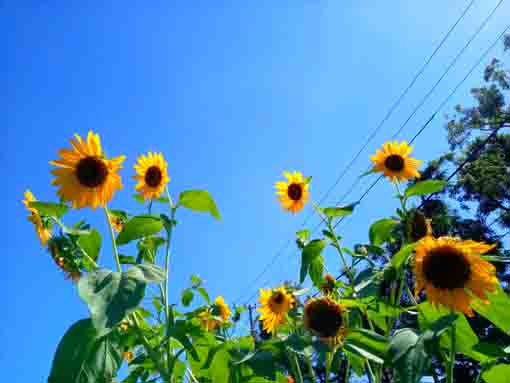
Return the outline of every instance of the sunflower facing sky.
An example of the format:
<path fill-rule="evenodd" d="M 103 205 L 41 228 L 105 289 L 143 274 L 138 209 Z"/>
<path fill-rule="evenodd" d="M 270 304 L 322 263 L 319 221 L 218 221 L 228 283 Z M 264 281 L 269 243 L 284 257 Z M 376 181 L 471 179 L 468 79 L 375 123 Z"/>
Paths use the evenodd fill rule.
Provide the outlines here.
<path fill-rule="evenodd" d="M 345 331 L 344 314 L 346 311 L 345 307 L 340 304 L 333 299 L 328 297 L 312 298 L 306 302 L 304 308 L 304 326 L 310 330 L 324 341 L 330 344 L 336 344 L 340 342 Z"/>
<path fill-rule="evenodd" d="M 149 199 L 158 198 L 163 193 L 165 186 L 170 180 L 167 171 L 167 163 L 161 153 L 156 153 L 148 152 L 148 156 L 142 155 L 138 156 L 137 163 L 133 166 L 137 173 L 133 178 L 139 181 L 135 188 L 144 198 L 145 200 Z"/>
<path fill-rule="evenodd" d="M 396 142 L 387 142 L 382 145 L 382 150 L 376 150 L 376 154 L 370 157 L 375 166 L 371 169 L 375 172 L 383 172 L 383 175 L 390 178 L 391 182 L 394 182 L 395 180 L 402 181 L 420 177 L 417 167 L 422 161 L 410 157 L 409 155 L 414 148 L 404 141 L 400 143 Z"/>
<path fill-rule="evenodd" d="M 309 184 L 300 172 L 293 171 L 295 172 L 282 172 L 288 181 L 279 181 L 275 183 L 276 193 L 279 196 L 278 199 L 281 203 L 283 208 L 291 212 L 296 213 L 303 209 L 304 205 L 309 198 Z"/>
<path fill-rule="evenodd" d="M 274 334 L 277 326 L 286 322 L 286 315 L 292 307 L 295 301 L 293 295 L 284 288 L 286 287 L 281 287 L 274 289 L 260 289 L 259 303 L 263 306 L 257 309 L 261 314 L 259 318 L 263 325 L 263 329 L 268 332 Z"/>
<path fill-rule="evenodd" d="M 480 254 L 484 254 L 494 248 L 495 245 L 489 245 L 469 240 L 465 241 L 451 237 L 442 237 L 438 238 L 426 237 L 421 240 L 416 248 L 416 255 L 414 269 L 416 276 L 416 285 L 415 294 L 418 295 L 421 290 L 425 289 L 427 298 L 431 303 L 444 305 L 456 311 L 462 312 L 469 316 L 474 315 L 470 305 L 472 298 L 466 290 L 483 301 L 487 303 L 486 291 L 494 291 L 498 283 L 498 279 L 495 275 L 495 267 L 490 263 L 480 258 Z"/>
<path fill-rule="evenodd" d="M 107 159 L 103 154 L 99 136 L 89 130 L 86 141 L 76 134 L 74 139 L 69 140 L 73 149 L 63 149 L 58 152 L 61 159 L 49 162 L 59 168 L 51 170 L 56 177 L 51 183 L 59 187 L 57 194 L 66 201 L 71 201 L 74 208 L 90 207 L 94 209 L 100 206 L 105 206 L 112 198 L 115 191 L 122 189 L 122 183 L 117 171 L 121 169 L 125 156 Z"/>
<path fill-rule="evenodd" d="M 45 246 L 52 235 L 50 229 L 45 227 L 39 214 L 36 209 L 29 206 L 30 202 L 38 201 L 36 199 L 30 190 L 26 190 L 24 194 L 25 199 L 22 201 L 26 208 L 31 214 L 26 218 L 35 225 L 36 232 L 41 244 Z"/>

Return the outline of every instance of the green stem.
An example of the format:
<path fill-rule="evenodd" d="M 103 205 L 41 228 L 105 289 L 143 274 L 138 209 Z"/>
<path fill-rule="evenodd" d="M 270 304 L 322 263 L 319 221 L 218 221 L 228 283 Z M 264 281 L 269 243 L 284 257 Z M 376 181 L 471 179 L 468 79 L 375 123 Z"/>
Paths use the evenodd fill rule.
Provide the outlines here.
<path fill-rule="evenodd" d="M 151 215 L 152 205 L 153 204 L 153 200 L 154 199 L 150 198 L 148 206 L 148 214 Z"/>
<path fill-rule="evenodd" d="M 403 212 L 407 213 L 406 204 L 406 197 L 401 193 L 400 189 L 400 185 L 399 181 L 395 181 L 395 184 L 398 195 L 398 197 L 400 201 Z"/>
<path fill-rule="evenodd" d="M 326 370 L 325 383 L 329 383 L 330 374 L 332 361 L 333 357 L 333 353 L 329 351 L 329 352 L 326 353 Z"/>
<path fill-rule="evenodd" d="M 349 359 L 346 359 L 346 365 L 344 373 L 344 378 L 343 382 L 347 383 L 349 381 L 350 367 L 350 363 Z"/>
<path fill-rule="evenodd" d="M 448 378 L 447 382 L 450 383 L 454 383 L 454 370 L 456 349 L 456 329 L 455 322 L 453 322 L 451 328 L 451 341 L 450 356 L 448 368 Z"/>
<path fill-rule="evenodd" d="M 369 379 L 370 383 L 375 383 L 376 379 L 374 373 L 372 369 L 369 361 L 367 359 L 366 361 L 366 365 Z"/>
<path fill-rule="evenodd" d="M 118 273 L 122 271 L 120 262 L 114 234 L 114 230 L 109 217 L 109 212 L 107 207 L 105 204 L 104 209 L 109 228 L 111 240 L 112 242 L 113 251 L 116 263 Z"/>

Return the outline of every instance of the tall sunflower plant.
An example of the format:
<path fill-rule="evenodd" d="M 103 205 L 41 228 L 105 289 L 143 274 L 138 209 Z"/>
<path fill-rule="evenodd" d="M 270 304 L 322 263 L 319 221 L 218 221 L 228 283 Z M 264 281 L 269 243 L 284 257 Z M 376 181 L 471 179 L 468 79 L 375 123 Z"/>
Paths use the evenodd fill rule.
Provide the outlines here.
<path fill-rule="evenodd" d="M 394 185 L 399 206 L 394 216 L 380 219 L 368 226 L 368 243 L 349 248 L 336 230 L 338 223 L 354 212 L 357 205 L 322 207 L 311 203 L 310 178 L 297 171 L 283 173 L 284 179 L 275 183 L 277 198 L 284 210 L 297 215 L 309 202 L 325 227 L 319 237 L 313 239 L 310 229 L 296 232 L 296 245 L 302 256 L 296 282 L 286 282 L 278 286 L 261 286 L 255 320 L 251 306 L 248 319 L 245 306 L 230 308 L 222 296 L 211 299 L 200 278 L 192 274 L 189 287 L 180 292 L 180 302 L 171 302 L 171 242 L 179 209 L 186 208 L 221 219 L 215 202 L 206 190 L 184 190 L 174 201 L 169 191 L 168 165 L 163 154 L 150 152 L 139 156 L 134 166 L 135 198 L 144 204 L 146 212 L 136 215 L 107 206 L 123 186 L 119 172 L 125 161 L 125 156 L 106 158 L 98 134 L 89 132 L 85 139 L 76 134 L 69 148 L 60 150 L 52 172 L 60 201 L 56 203 L 38 201 L 28 190 L 23 201 L 41 244 L 64 275 L 77 285 L 79 296 L 89 307 L 90 317 L 79 320 L 68 329 L 57 347 L 48 379 L 49 383 L 157 382 L 230 383 L 348 382 L 355 376 L 365 376 L 371 382 L 418 382 L 427 374 L 439 379 L 432 362 L 442 362 L 448 383 L 452 381 L 456 357 L 461 354 L 480 362 L 479 380 L 493 383 L 506 367 L 510 345 L 481 343 L 468 322 L 472 316 L 481 315 L 510 336 L 510 300 L 496 277 L 493 263 L 506 260 L 491 253 L 497 246 L 459 238 L 434 236 L 430 219 L 414 205 L 418 199 L 440 191 L 447 185 L 441 181 L 419 181 L 419 161 L 411 157 L 412 147 L 405 142 L 387 142 L 372 157 L 372 173 L 380 173 Z M 106 246 L 99 231 L 83 221 L 70 225 L 65 223 L 64 216 L 70 209 L 102 209 L 107 225 Z M 333 254 L 339 265 L 340 275 L 328 272 L 325 260 Z M 116 270 L 105 269 L 105 248 L 110 247 Z M 404 191 L 403 183 L 413 181 Z"/>

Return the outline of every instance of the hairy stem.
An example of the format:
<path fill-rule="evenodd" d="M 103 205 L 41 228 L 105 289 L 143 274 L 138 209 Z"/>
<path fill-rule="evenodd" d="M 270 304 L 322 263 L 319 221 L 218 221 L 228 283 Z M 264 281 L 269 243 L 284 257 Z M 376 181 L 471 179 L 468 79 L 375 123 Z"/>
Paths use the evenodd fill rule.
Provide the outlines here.
<path fill-rule="evenodd" d="M 121 272 L 122 271 L 115 239 L 114 232 L 112 224 L 110 220 L 110 215 L 108 209 L 105 204 L 104 209 L 109 228 L 110 235 L 112 243 L 113 251 L 116 263 L 117 271 Z"/>

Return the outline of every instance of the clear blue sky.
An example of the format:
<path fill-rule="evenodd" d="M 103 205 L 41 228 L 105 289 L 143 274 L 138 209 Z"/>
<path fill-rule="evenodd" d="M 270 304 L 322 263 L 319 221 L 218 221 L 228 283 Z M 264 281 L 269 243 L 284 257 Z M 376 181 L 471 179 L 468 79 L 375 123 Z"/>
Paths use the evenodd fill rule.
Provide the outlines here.
<path fill-rule="evenodd" d="M 208 189 L 215 197 L 224 220 L 220 224 L 207 216 L 180 212 L 172 262 L 171 288 L 174 301 L 193 272 L 205 279 L 211 295 L 223 294 L 229 303 L 243 292 L 249 296 L 248 284 L 301 224 L 308 210 L 294 217 L 281 211 L 275 199 L 273 185 L 283 170 L 299 170 L 313 177 L 311 196 L 317 200 L 331 184 L 467 4 L 468 0 L 418 2 L 301 0 L 225 2 L 137 2 L 111 1 L 106 5 L 82 1 L 4 0 L 0 9 L 0 32 L 4 39 L 4 53 L 0 65 L 4 149 L 0 161 L 5 176 L 2 194 L 7 213 L 2 220 L 4 305 L 0 321 L 0 369 L 8 382 L 44 382 L 58 341 L 72 323 L 88 314 L 72 283 L 64 279 L 36 238 L 21 203 L 23 191 L 30 187 L 40 200 L 56 200 L 47 163 L 75 132 L 85 135 L 89 128 L 100 133 L 105 150 L 111 155 L 128 155 L 122 174 L 126 188 L 115 196 L 111 207 L 142 211 L 133 200 L 132 166 L 138 153 L 162 150 L 168 159 L 172 193 L 191 188 Z M 368 163 L 368 155 L 394 132 L 498 0 L 478 1 L 395 114 L 328 200 L 333 204 Z M 402 133 L 401 138 L 410 138 L 508 21 L 510 3 L 506 2 L 448 77 Z M 367 240 L 367 223 L 391 213 L 390 186 L 382 182 L 340 229 L 350 244 Z M 416 143 L 416 157 L 429 160 L 446 149 L 444 119 L 440 115 Z M 269 286 L 298 275 L 298 254 L 290 248 L 262 281 Z M 69 223 L 84 215 L 105 234 L 104 216 L 86 209 L 68 216 Z M 469 88 L 481 82 L 478 70 L 453 99 L 452 104 L 469 101 Z M 105 236 L 100 262 L 112 266 L 110 243 Z M 333 254 L 328 254 L 328 268 L 335 273 L 339 267 Z M 501 44 L 493 55 L 501 55 Z"/>

